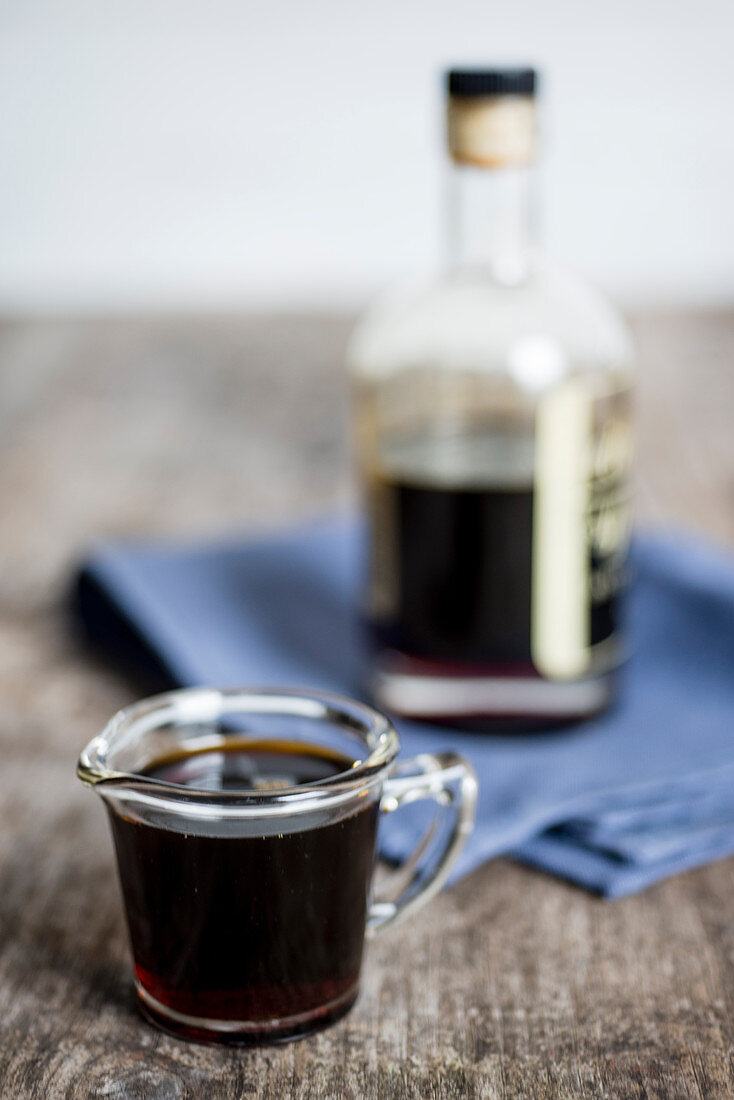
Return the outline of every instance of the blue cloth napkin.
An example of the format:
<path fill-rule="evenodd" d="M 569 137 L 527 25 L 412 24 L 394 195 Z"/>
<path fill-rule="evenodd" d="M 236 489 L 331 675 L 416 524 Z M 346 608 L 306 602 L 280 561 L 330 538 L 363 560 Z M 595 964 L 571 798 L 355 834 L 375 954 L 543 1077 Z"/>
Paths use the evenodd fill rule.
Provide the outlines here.
<path fill-rule="evenodd" d="M 451 749 L 470 757 L 479 775 L 480 792 L 476 827 L 459 862 L 457 875 L 500 853 L 507 853 L 612 898 L 636 891 L 668 875 L 734 853 L 734 561 L 723 552 L 690 539 L 646 536 L 637 541 L 634 552 L 635 581 L 629 607 L 632 657 L 623 675 L 622 702 L 605 716 L 572 729 L 534 735 L 493 736 L 399 721 L 403 755 Z M 101 546 L 90 556 L 78 580 L 78 606 L 90 636 L 120 652 L 134 643 L 178 685 L 298 685 L 364 696 L 366 658 L 356 613 L 361 539 L 357 523 L 337 518 L 269 538 L 190 545 L 136 544 Z M 413 842 L 409 821 L 387 841 L 395 854 Z"/>

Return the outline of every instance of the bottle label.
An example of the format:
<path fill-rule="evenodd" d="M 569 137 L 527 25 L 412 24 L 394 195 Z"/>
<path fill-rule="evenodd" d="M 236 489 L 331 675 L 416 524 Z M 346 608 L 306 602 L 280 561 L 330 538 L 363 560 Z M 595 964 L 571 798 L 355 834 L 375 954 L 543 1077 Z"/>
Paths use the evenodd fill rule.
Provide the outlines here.
<path fill-rule="evenodd" d="M 536 422 L 531 621 L 531 651 L 533 663 L 540 673 L 551 679 L 570 679 L 618 662 L 615 637 L 619 595 L 622 588 L 630 533 L 629 471 L 632 446 L 626 391 L 594 398 L 582 378 L 569 380 L 541 401 Z"/>

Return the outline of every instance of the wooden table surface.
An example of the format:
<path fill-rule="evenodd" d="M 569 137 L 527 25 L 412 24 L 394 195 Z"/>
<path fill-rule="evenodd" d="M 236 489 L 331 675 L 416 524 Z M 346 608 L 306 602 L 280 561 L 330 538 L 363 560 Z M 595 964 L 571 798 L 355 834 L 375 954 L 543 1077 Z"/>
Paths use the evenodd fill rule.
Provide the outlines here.
<path fill-rule="evenodd" d="M 0 1091 L 2 1097 L 258 1098 L 517 1097 L 721 1097 L 734 1095 L 732 1012 L 734 993 L 734 860 L 680 876 L 629 899 L 610 903 L 506 860 L 494 861 L 446 892 L 412 920 L 369 946 L 360 1001 L 346 1020 L 325 1033 L 295 1044 L 253 1051 L 220 1049 L 177 1042 L 144 1024 L 133 1004 L 127 948 L 109 837 L 101 804 L 73 776 L 77 752 L 115 709 L 133 698 L 133 686 L 77 649 L 63 614 L 63 594 L 75 561 L 94 538 L 136 533 L 198 534 L 235 528 L 258 529 L 341 505 L 351 497 L 345 430 L 345 386 L 341 367 L 349 320 L 337 317 L 254 316 L 238 318 L 7 322 L 0 326 L 0 510 L 3 516 L 0 581 Z M 734 545 L 734 315 L 661 314 L 636 319 L 642 361 L 640 511 L 649 522 L 684 522 Z"/>

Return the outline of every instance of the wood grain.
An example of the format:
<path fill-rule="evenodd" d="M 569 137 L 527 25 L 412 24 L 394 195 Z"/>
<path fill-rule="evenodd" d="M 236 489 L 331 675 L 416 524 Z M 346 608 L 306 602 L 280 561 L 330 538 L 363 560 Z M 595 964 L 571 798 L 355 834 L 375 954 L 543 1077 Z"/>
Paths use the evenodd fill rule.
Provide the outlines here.
<path fill-rule="evenodd" d="M 94 538 L 134 533 L 185 533 L 258 528 L 344 504 L 351 496 L 341 360 L 350 320 L 337 317 L 254 316 L 239 318 L 10 322 L 0 326 L 0 505 L 3 517 L 0 592 L 0 1096 L 11 1098 L 326 1098 L 725 1097 L 734 1095 L 732 1011 L 734 990 L 734 860 L 677 877 L 636 897 L 610 904 L 508 861 L 492 862 L 444 894 L 413 920 L 370 946 L 360 1002 L 345 1021 L 320 1036 L 279 1048 L 233 1052 L 177 1042 L 146 1026 L 135 1011 L 111 848 L 101 806 L 73 777 L 77 751 L 134 689 L 75 646 L 62 610 L 65 587 L 75 561 Z M 660 314 L 635 321 L 642 356 L 640 511 L 649 522 L 690 524 L 734 545 L 734 314 Z"/>

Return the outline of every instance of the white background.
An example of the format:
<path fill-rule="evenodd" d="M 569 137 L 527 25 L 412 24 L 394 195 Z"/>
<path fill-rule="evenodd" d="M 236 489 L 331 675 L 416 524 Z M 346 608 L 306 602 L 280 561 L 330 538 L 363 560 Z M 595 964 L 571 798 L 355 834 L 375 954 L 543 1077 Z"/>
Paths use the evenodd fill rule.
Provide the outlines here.
<path fill-rule="evenodd" d="M 438 255 L 442 164 L 441 68 L 449 63 L 535 62 L 545 70 L 544 239 L 555 255 L 594 278 L 626 304 L 697 303 L 716 305 L 734 301 L 734 4 L 729 0 L 502 0 L 262 0 L 0 0 L 0 310 L 227 308 L 250 304 L 309 307 L 359 302 L 388 280 L 433 262 Z"/>

